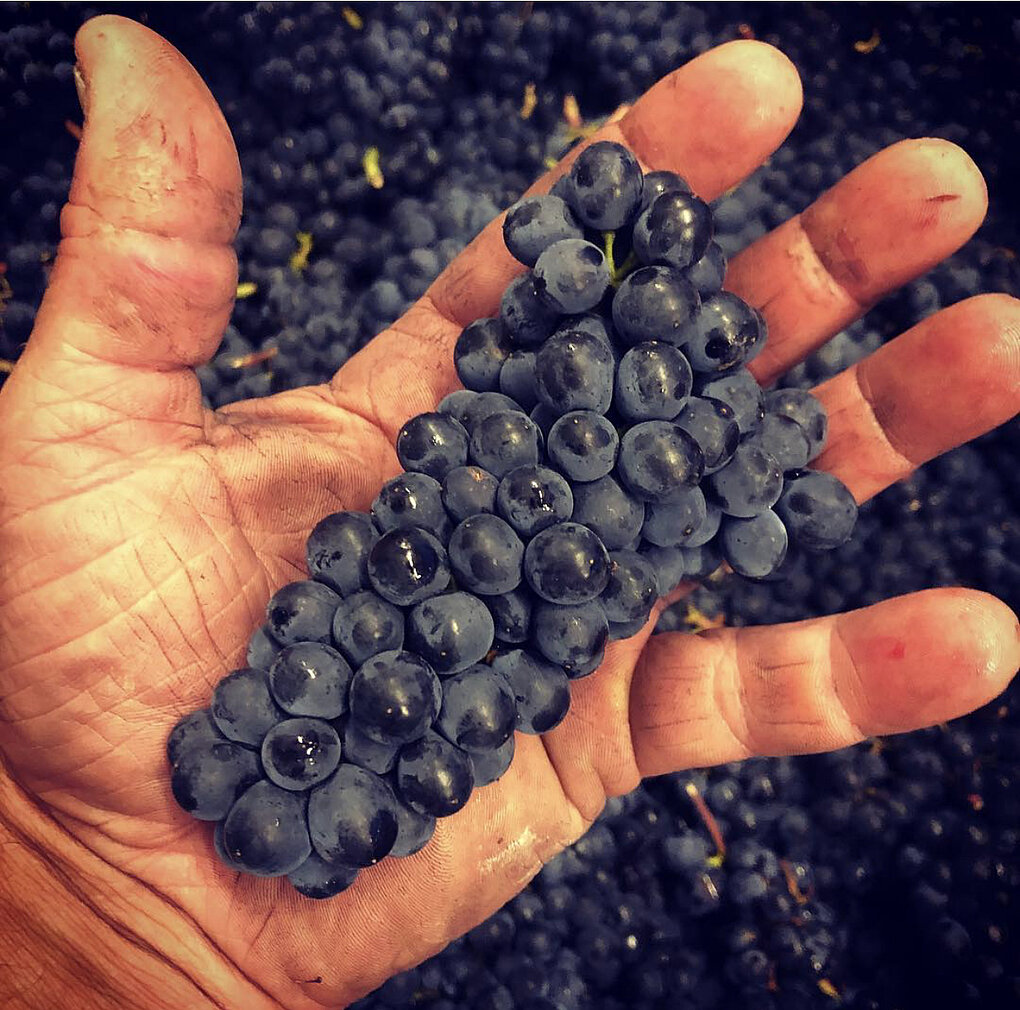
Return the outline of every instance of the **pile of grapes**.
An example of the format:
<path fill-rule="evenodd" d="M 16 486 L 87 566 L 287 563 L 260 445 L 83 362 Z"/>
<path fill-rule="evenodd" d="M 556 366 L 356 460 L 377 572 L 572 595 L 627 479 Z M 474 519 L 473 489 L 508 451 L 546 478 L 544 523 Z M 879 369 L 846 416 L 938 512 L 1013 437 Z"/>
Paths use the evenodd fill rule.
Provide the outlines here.
<path fill-rule="evenodd" d="M 230 867 L 256 875 L 288 877 L 300 893 L 322 899 L 346 889 L 363 867 L 418 851 L 430 840 L 437 819 L 462 809 L 473 789 L 499 779 L 514 757 L 514 731 L 543 734 L 558 725 L 570 707 L 569 681 L 595 672 L 610 640 L 632 637 L 647 624 L 655 601 L 687 579 L 706 578 L 724 562 L 742 576 L 764 580 L 777 573 L 792 548 L 813 551 L 837 547 L 850 537 L 858 509 L 850 492 L 833 476 L 805 467 L 823 449 L 827 419 L 817 399 L 793 388 L 765 394 L 746 366 L 763 348 L 767 329 L 759 313 L 722 287 L 726 259 L 713 240 L 712 212 L 674 172 L 643 173 L 631 152 L 604 141 L 586 148 L 548 195 L 523 199 L 506 216 L 502 230 L 509 252 L 529 269 L 506 287 L 498 317 L 476 320 L 461 333 L 453 353 L 464 388 L 403 425 L 395 447 L 404 472 L 383 485 L 370 513 L 342 512 L 323 518 L 307 540 L 308 580 L 285 585 L 269 600 L 266 623 L 251 638 L 246 666 L 217 684 L 210 708 L 189 714 L 175 726 L 168 743 L 174 797 L 187 812 L 216 824 L 216 850 Z"/>

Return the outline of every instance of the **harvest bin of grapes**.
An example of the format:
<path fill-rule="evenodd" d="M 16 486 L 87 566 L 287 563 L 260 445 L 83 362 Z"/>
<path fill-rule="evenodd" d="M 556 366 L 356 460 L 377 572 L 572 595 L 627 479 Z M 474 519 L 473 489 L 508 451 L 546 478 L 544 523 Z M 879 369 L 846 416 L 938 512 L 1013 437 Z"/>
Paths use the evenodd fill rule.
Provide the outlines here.
<path fill-rule="evenodd" d="M 4 560 L 1 749 L 25 801 L 9 837 L 27 837 L 36 816 L 114 874 L 103 894 L 134 894 L 185 924 L 177 940 L 149 931 L 161 912 L 103 912 L 222 1006 L 621 1008 L 1004 1007 L 1020 1004 L 1017 658 L 1020 269 L 1016 256 L 1017 21 L 958 5 L 264 4 L 131 9 L 132 22 L 73 4 L 0 10 L 2 116 L 13 143 L 0 156 L 5 202 L 0 328 Z M 43 553 L 59 600 L 96 596 L 95 622 L 30 628 L 54 607 L 22 569 L 31 543 Z M 171 990 L 119 989 L 104 979 L 81 1005 L 161 1006 Z M 29 758 L 58 732 L 72 758 Z M 15 885 L 11 921 L 36 914 Z M 135 96 L 128 85 L 140 64 L 157 70 Z M 86 405 L 65 415 L 55 389 Z M 188 954 L 191 929 L 213 952 Z"/>

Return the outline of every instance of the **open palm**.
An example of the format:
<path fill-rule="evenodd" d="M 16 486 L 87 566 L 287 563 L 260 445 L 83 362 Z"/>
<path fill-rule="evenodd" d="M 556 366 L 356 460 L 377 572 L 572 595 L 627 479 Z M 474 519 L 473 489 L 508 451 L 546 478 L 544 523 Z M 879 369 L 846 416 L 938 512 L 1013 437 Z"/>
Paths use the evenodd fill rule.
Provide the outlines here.
<path fill-rule="evenodd" d="M 162 40 L 130 21 L 105 17 L 88 22 L 77 40 L 87 119 L 56 265 L 30 344 L 0 395 L 0 743 L 10 788 L 55 821 L 71 842 L 115 874 L 111 913 L 224 1006 L 306 1008 L 345 1003 L 440 948 L 508 900 L 552 854 L 581 835 L 609 796 L 634 788 L 642 776 L 761 754 L 800 752 L 845 746 L 866 735 L 907 730 L 961 714 L 1000 692 L 1018 664 L 1017 620 L 1003 604 L 980 593 L 952 589 L 919 593 L 851 614 L 788 626 L 649 637 L 650 629 L 612 647 L 598 674 L 575 684 L 569 718 L 545 738 L 519 736 L 512 769 L 439 827 L 422 853 L 365 870 L 350 890 L 324 904 L 301 898 L 285 882 L 238 877 L 215 859 L 208 827 L 183 815 L 170 796 L 163 745 L 179 715 L 207 703 L 214 682 L 243 662 L 245 643 L 276 587 L 303 575 L 303 539 L 323 514 L 368 506 L 382 482 L 400 469 L 391 445 L 401 423 L 456 387 L 451 348 L 463 324 L 492 312 L 515 267 L 491 225 L 402 319 L 343 367 L 331 383 L 207 411 L 192 368 L 212 357 L 229 316 L 237 277 L 231 242 L 240 214 L 240 171 L 226 125 L 196 73 Z M 965 153 L 943 141 L 910 141 L 888 149 L 734 261 L 726 284 L 765 312 L 772 337 L 752 368 L 762 382 L 774 379 L 895 286 L 928 268 L 967 240 L 984 216 L 984 183 Z M 817 464 L 837 474 L 862 502 L 925 460 L 1010 418 L 1020 405 L 1020 303 L 984 295 L 932 317 L 816 391 L 832 417 L 830 445 Z M 648 169 L 677 169 L 709 200 L 739 182 L 780 144 L 799 113 L 800 85 L 788 60 L 768 46 L 742 41 L 709 52 L 660 83 L 599 136 L 628 143 Z"/>

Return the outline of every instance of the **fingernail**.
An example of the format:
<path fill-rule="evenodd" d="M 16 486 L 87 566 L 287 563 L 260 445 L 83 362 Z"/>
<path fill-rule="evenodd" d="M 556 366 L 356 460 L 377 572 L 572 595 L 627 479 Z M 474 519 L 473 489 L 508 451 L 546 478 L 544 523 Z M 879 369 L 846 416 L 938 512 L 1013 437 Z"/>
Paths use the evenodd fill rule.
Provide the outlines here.
<path fill-rule="evenodd" d="M 73 76 L 80 104 L 84 115 L 87 117 L 88 113 L 88 86 L 85 78 L 79 66 L 76 63 L 73 68 Z"/>

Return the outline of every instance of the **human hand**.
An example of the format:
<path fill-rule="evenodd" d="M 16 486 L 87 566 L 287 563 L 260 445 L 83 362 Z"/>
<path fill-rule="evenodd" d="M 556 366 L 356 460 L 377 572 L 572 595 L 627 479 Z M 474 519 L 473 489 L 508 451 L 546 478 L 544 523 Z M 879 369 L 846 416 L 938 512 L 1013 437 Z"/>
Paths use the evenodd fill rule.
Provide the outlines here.
<path fill-rule="evenodd" d="M 919 593 L 847 615 L 770 628 L 722 629 L 697 636 L 641 634 L 612 646 L 599 673 L 573 685 L 569 718 L 545 738 L 519 736 L 512 769 L 439 826 L 432 842 L 414 858 L 386 860 L 329 903 L 309 902 L 283 882 L 237 876 L 215 858 L 208 828 L 183 815 L 170 796 L 163 744 L 180 714 L 205 704 L 216 680 L 243 663 L 244 646 L 274 588 L 303 574 L 304 537 L 319 518 L 335 510 L 364 508 L 398 467 L 392 439 L 402 423 L 456 386 L 451 347 L 463 324 L 492 311 L 515 266 L 496 226 L 488 228 L 410 311 L 325 384 L 206 412 L 193 368 L 213 355 L 230 314 L 237 268 L 229 247 L 240 213 L 240 173 L 228 131 L 209 93 L 179 55 L 147 30 L 120 18 L 98 18 L 82 28 L 77 45 L 85 87 L 86 123 L 58 258 L 32 340 L 0 395 L 0 565 L 0 732 L 3 859 L 19 860 L 18 847 L 42 851 L 65 896 L 94 912 L 95 934 L 75 938 L 90 961 L 111 929 L 132 944 L 105 981 L 121 1006 L 201 1005 L 304 1008 L 343 1004 L 440 948 L 505 902 L 558 850 L 581 835 L 608 797 L 632 789 L 643 776 L 762 754 L 814 751 L 926 725 L 966 712 L 998 693 L 1018 666 L 1017 623 L 1009 608 L 983 594 L 955 589 Z M 726 284 L 765 313 L 772 337 L 751 368 L 762 382 L 774 379 L 891 289 L 933 265 L 969 238 L 986 210 L 983 182 L 965 153 L 943 141 L 912 141 L 886 151 L 732 262 Z M 1020 303 L 986 295 L 941 312 L 816 391 L 830 412 L 830 445 L 816 464 L 835 473 L 863 501 L 931 457 L 1002 422 L 1020 407 Z M 597 137 L 624 141 L 649 169 L 679 169 L 708 200 L 756 168 L 784 138 L 799 112 L 800 85 L 788 61 L 768 46 L 742 41 L 711 51 L 661 82 Z M 49 929 L 76 910 L 35 903 L 27 884 L 18 898 Z"/>

